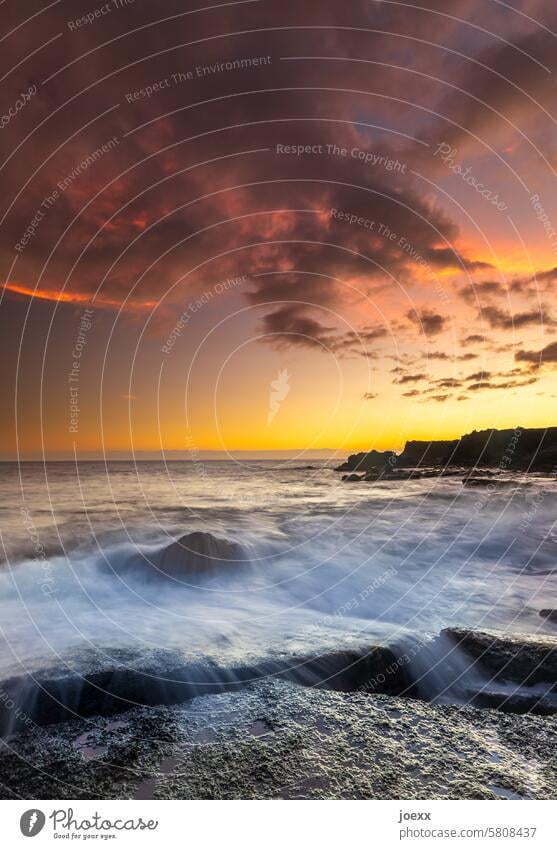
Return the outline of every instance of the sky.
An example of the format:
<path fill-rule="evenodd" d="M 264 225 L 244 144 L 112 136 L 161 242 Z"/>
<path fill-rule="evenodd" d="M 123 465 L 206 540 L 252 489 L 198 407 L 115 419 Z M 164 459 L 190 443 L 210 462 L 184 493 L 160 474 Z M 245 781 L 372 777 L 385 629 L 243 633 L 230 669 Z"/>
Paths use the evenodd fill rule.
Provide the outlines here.
<path fill-rule="evenodd" d="M 488 427 L 542 427 L 556 425 L 557 310 L 552 296 L 557 277 L 556 122 L 557 7 L 540 0 L 420 0 L 414 3 L 391 0 L 243 0 L 227 3 L 175 0 L 54 0 L 5 0 L 0 10 L 0 237 L 1 459 L 115 456 L 220 456 L 213 452 L 315 456 L 369 449 L 400 449 L 407 439 L 441 439 Z"/>

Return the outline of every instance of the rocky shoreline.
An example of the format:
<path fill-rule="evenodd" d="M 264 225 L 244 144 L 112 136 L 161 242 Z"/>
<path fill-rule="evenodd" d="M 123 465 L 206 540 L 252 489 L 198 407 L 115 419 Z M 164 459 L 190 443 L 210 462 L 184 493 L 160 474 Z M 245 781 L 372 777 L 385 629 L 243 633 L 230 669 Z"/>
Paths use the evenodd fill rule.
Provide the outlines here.
<path fill-rule="evenodd" d="M 514 429 L 474 431 L 455 440 L 407 441 L 404 449 L 398 456 L 395 452 L 373 450 L 350 455 L 346 462 L 337 467 L 336 472 L 364 473 L 359 480 L 393 479 L 399 480 L 408 477 L 418 477 L 457 473 L 454 468 L 468 471 L 476 469 L 506 471 L 541 472 L 554 475 L 557 471 L 557 427 L 529 429 L 518 427 Z"/>
<path fill-rule="evenodd" d="M 3 798 L 485 798 L 555 798 L 557 787 L 557 638 L 452 628 L 425 642 L 369 646 L 304 656 L 274 658 L 242 667 L 190 661 L 184 654 L 158 652 L 147 657 L 134 652 L 74 657 L 72 665 L 2 682 L 2 692 L 9 694 L 20 715 L 31 720 L 7 736 L 7 724 L 15 710 L 4 705 L 4 740 L 0 748 Z"/>

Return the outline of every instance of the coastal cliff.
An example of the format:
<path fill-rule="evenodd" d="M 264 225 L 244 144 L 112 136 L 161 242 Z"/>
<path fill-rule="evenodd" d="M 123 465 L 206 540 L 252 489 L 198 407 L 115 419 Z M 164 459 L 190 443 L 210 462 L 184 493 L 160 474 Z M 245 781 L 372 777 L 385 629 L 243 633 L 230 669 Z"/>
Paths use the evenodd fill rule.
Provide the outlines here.
<path fill-rule="evenodd" d="M 372 469 L 421 467 L 446 466 L 499 468 L 504 470 L 537 471 L 551 471 L 557 467 L 557 427 L 529 429 L 518 427 L 514 429 L 474 431 L 455 440 L 407 441 L 404 450 L 398 455 L 391 451 L 372 451 L 351 455 L 345 463 L 338 467 L 336 471 L 368 471 Z"/>

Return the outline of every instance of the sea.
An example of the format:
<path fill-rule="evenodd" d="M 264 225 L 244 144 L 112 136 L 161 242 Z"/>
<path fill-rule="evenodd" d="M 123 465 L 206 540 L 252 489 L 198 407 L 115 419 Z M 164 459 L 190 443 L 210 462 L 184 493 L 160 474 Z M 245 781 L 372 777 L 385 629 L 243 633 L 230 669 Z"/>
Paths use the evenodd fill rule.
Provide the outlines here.
<path fill-rule="evenodd" d="M 20 668 L 33 669 L 83 649 L 178 649 L 206 658 L 231 659 L 311 651 L 431 635 L 452 626 L 526 633 L 557 633 L 557 626 L 539 614 L 541 609 L 557 608 L 556 480 L 542 475 L 499 475 L 491 483 L 476 487 L 465 486 L 459 476 L 356 483 L 343 482 L 331 462 L 231 461 L 2 463 L 0 469 L 0 678 Z M 160 553 L 172 543 L 197 531 L 237 544 L 243 553 L 242 561 L 219 558 L 205 569 L 188 570 L 187 545 L 180 573 L 169 576 L 158 568 Z"/>

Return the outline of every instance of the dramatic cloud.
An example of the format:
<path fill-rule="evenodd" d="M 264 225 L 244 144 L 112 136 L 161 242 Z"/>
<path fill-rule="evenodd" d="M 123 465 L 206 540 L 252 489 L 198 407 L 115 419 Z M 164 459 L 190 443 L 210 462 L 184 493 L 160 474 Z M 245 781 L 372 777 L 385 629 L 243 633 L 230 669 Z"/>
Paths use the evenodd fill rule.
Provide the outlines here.
<path fill-rule="evenodd" d="M 494 306 L 487 306 L 482 309 L 480 316 L 486 319 L 490 327 L 507 330 L 517 329 L 533 325 L 541 326 L 555 323 L 547 312 L 545 308 L 541 307 L 532 310 L 514 313 L 508 313 Z"/>
<path fill-rule="evenodd" d="M 407 314 L 407 318 L 419 327 L 426 336 L 431 337 L 436 335 L 445 329 L 448 322 L 447 317 L 441 315 L 431 310 L 423 310 L 419 312 L 411 309 Z"/>
<path fill-rule="evenodd" d="M 516 352 L 515 359 L 519 361 L 531 363 L 537 366 L 541 366 L 545 364 L 557 363 L 557 341 L 549 344 L 539 351 L 526 350 Z"/>
<path fill-rule="evenodd" d="M 459 290 L 459 294 L 467 303 L 472 304 L 482 303 L 486 298 L 505 295 L 505 287 L 497 281 L 483 281 L 481 282 L 473 283 Z"/>

